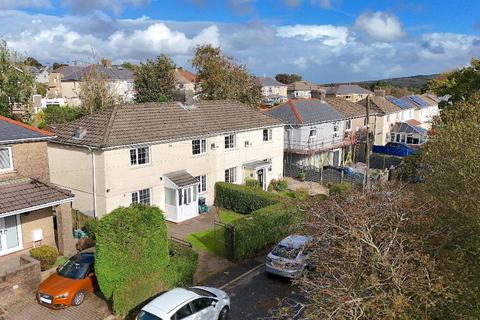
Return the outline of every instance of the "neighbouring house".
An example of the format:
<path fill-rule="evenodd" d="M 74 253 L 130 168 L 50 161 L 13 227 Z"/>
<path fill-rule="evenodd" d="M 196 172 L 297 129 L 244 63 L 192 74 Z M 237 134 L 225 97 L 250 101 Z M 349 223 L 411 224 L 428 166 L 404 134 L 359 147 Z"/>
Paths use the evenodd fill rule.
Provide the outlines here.
<path fill-rule="evenodd" d="M 440 115 L 440 110 L 438 106 L 437 98 L 434 95 L 430 94 L 422 96 L 418 95 L 411 95 L 400 98 L 396 98 L 391 96 L 387 97 L 390 101 L 402 108 L 415 108 L 413 119 L 414 119 L 420 122 L 420 126 L 426 129 L 431 129 L 434 118 Z"/>
<path fill-rule="evenodd" d="M 74 249 L 72 230 L 71 203 L 75 196 L 68 191 L 53 185 L 49 181 L 49 170 L 47 146 L 47 142 L 55 138 L 52 133 L 35 128 L 5 117 L 0 117 L 0 274 L 3 266 L 7 264 L 8 255 L 40 245 L 48 245 L 57 246 L 62 253 L 66 255 L 73 253 Z"/>
<path fill-rule="evenodd" d="M 228 101 L 201 101 L 190 106 L 175 102 L 155 103 L 115 106 L 56 127 L 57 139 L 49 143 L 49 163 L 51 170 L 51 180 L 57 185 L 70 190 L 75 194 L 74 208 L 90 216 L 101 217 L 116 208 L 134 203 L 143 203 L 157 206 L 165 212 L 167 220 L 180 222 L 199 215 L 198 205 L 199 199 L 212 206 L 214 199 L 214 183 L 220 181 L 241 184 L 247 179 L 257 179 L 265 190 L 272 179 L 282 178 L 284 133 L 283 125 L 280 121 L 242 104 Z"/>
<path fill-rule="evenodd" d="M 365 89 L 356 84 L 350 85 L 352 84 L 342 84 L 335 86 L 326 88 L 326 94 L 329 96 L 333 96 L 343 98 L 352 102 L 357 102 L 364 99 L 368 96 L 374 93 L 369 90 Z"/>
<path fill-rule="evenodd" d="M 318 167 L 329 165 L 338 166 L 343 165 L 345 149 L 349 147 L 354 142 L 353 133 L 346 128 L 347 122 L 357 116 L 346 116 L 337 110 L 331 105 L 332 101 L 312 98 L 313 99 L 292 99 L 287 102 L 272 108 L 267 113 L 285 123 L 285 136 L 284 141 L 285 161 L 292 164 L 307 165 Z"/>
<path fill-rule="evenodd" d="M 403 105 L 403 108 L 390 101 L 385 95 L 385 90 L 376 90 L 375 95 L 370 97 L 370 111 L 375 114 L 374 134 L 375 134 L 373 143 L 376 145 L 384 145 L 390 141 L 391 136 L 390 134 L 392 129 L 397 122 L 401 122 L 413 119 L 415 108 L 408 104 Z M 358 102 L 358 103 L 365 107 L 367 106 L 368 100 L 364 99 Z"/>
<path fill-rule="evenodd" d="M 287 88 L 288 98 L 292 99 L 299 98 L 311 98 L 312 96 L 312 91 L 316 91 L 318 90 L 325 89 L 324 88 L 316 84 L 310 82 L 304 81 L 297 81 L 290 84 L 288 84 Z"/>
<path fill-rule="evenodd" d="M 62 66 L 58 68 L 51 71 L 48 76 L 48 83 L 47 94 L 46 98 L 63 98 L 62 89 L 62 85 L 61 81 L 63 77 L 69 76 L 74 73 L 78 72 L 84 68 L 83 66 Z"/>
<path fill-rule="evenodd" d="M 414 146 L 416 145 L 420 145 L 426 142 L 428 138 L 428 130 L 419 126 L 419 122 L 413 119 L 405 122 L 397 122 L 391 130 L 390 135 L 390 141 Z"/>
<path fill-rule="evenodd" d="M 31 73 L 33 77 L 35 82 L 41 83 L 44 84 L 48 84 L 49 80 L 48 77 L 49 75 L 48 68 L 44 67 L 40 69 L 34 66 L 26 66 L 26 70 L 30 73 Z"/>
<path fill-rule="evenodd" d="M 288 100 L 287 85 L 280 82 L 273 78 L 263 76 L 265 77 L 256 77 L 257 82 L 261 87 L 263 97 L 263 101 L 264 105 L 271 106 L 284 102 Z"/>
<path fill-rule="evenodd" d="M 175 74 L 177 82 L 177 90 L 181 91 L 185 96 L 185 97 L 190 96 L 197 94 L 199 88 L 196 82 L 196 75 L 189 71 L 185 69 L 181 68 L 177 68 L 175 71 Z"/>
<path fill-rule="evenodd" d="M 38 94 L 34 94 L 36 95 L 33 95 L 33 111 L 35 114 L 42 110 L 43 110 L 49 106 L 62 106 L 67 104 L 66 99 L 62 98 L 42 98 L 42 96 Z"/>

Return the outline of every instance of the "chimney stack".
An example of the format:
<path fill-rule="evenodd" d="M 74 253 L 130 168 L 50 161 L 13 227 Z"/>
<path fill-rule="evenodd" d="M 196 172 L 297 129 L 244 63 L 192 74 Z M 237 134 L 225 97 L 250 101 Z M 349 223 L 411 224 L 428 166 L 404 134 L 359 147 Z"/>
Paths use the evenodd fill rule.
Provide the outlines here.
<path fill-rule="evenodd" d="M 385 97 L 386 92 L 384 91 L 386 90 L 377 89 L 375 90 L 374 91 L 374 95 L 377 96 L 381 97 Z"/>

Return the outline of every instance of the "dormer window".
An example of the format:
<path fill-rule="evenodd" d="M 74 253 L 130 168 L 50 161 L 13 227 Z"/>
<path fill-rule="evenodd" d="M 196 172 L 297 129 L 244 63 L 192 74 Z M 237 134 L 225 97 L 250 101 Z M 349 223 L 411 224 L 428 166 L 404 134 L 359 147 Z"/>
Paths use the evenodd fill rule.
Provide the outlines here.
<path fill-rule="evenodd" d="M 13 166 L 12 151 L 11 147 L 0 147 L 0 173 L 8 172 L 13 171 Z"/>

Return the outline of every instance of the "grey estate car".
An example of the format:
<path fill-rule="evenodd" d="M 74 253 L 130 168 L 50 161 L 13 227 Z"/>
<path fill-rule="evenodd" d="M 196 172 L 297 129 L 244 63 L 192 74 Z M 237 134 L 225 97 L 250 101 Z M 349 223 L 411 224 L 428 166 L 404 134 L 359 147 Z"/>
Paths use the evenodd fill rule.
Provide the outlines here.
<path fill-rule="evenodd" d="M 308 267 L 308 253 L 306 250 L 307 245 L 312 241 L 311 237 L 299 235 L 291 235 L 279 242 L 267 256 L 266 261 L 266 273 L 275 274 L 283 277 L 294 278 L 300 277 L 303 273 L 304 269 Z"/>

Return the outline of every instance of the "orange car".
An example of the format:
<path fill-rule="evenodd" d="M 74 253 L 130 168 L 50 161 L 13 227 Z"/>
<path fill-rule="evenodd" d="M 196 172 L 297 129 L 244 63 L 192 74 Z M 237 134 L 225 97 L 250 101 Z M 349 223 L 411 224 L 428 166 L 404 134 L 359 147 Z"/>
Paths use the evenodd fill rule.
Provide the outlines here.
<path fill-rule="evenodd" d="M 63 308 L 70 306 L 77 306 L 83 303 L 87 292 L 94 292 L 96 285 L 96 280 L 94 270 L 94 265 L 95 257 L 93 252 L 83 252 L 72 257 L 57 269 L 57 272 L 49 277 L 41 283 L 37 289 L 37 301 L 41 304 L 48 307 L 56 309 Z"/>

